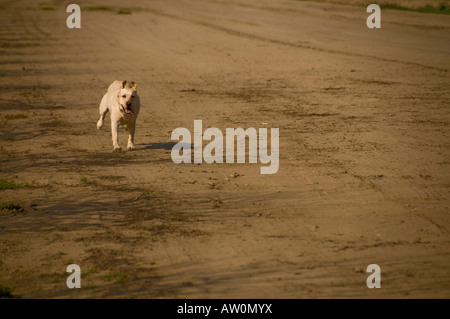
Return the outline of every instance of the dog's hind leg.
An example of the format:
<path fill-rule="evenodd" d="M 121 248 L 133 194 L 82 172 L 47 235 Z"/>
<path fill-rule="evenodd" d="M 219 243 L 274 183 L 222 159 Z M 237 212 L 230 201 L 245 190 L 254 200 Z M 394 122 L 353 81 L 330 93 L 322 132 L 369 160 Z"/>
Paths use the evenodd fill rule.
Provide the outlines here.
<path fill-rule="evenodd" d="M 100 119 L 99 120 L 97 123 L 97 129 L 101 129 L 102 128 L 104 123 L 103 122 L 106 115 L 108 111 L 107 99 L 107 95 L 104 95 L 99 106 Z"/>

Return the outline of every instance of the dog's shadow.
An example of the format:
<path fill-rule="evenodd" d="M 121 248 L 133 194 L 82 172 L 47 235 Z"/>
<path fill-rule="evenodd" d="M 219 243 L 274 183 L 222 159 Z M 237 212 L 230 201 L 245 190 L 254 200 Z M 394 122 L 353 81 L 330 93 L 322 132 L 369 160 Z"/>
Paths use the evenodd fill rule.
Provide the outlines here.
<path fill-rule="evenodd" d="M 147 150 L 150 149 L 157 149 L 172 150 L 173 147 L 177 144 L 179 143 L 175 142 L 166 142 L 164 143 L 145 143 L 137 144 L 140 146 L 139 149 Z M 183 147 L 189 149 L 189 148 L 193 148 L 191 144 L 189 143 L 181 143 Z"/>

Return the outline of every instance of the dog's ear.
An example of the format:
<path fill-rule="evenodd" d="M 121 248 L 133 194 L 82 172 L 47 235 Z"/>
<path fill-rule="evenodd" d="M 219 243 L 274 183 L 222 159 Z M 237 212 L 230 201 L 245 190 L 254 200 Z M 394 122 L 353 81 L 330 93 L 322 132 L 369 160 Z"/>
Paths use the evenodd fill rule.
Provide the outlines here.
<path fill-rule="evenodd" d="M 125 81 L 122 82 L 122 88 L 121 86 L 122 89 L 125 88 L 125 87 L 127 83 L 126 79 Z"/>
<path fill-rule="evenodd" d="M 133 87 L 134 90 L 138 89 L 137 88 L 137 83 L 133 81 L 131 83 Z"/>

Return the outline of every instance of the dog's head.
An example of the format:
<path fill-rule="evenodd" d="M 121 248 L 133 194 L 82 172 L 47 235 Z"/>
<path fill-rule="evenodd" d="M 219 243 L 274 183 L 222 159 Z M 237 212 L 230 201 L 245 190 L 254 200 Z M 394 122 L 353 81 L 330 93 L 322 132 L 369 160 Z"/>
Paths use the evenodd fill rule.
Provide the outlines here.
<path fill-rule="evenodd" d="M 117 92 L 117 96 L 119 101 L 121 111 L 126 114 L 133 115 L 135 114 L 133 108 L 133 102 L 136 100 L 137 96 L 137 84 L 134 82 L 128 83 L 127 81 L 123 81 L 122 84 L 122 88 Z"/>

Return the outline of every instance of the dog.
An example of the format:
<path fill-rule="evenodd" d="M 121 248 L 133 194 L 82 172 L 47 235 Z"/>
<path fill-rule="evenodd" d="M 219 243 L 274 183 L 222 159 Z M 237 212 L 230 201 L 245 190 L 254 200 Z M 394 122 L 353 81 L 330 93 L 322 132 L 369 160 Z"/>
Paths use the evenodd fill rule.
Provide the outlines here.
<path fill-rule="evenodd" d="M 123 149 L 119 146 L 118 137 L 118 130 L 120 125 L 124 125 L 128 128 L 129 135 L 128 139 L 127 150 L 134 150 L 134 137 L 136 125 L 136 121 L 140 110 L 140 99 L 137 93 L 137 84 L 134 82 L 129 83 L 126 81 L 114 81 L 109 87 L 106 94 L 103 97 L 99 106 L 100 119 L 97 123 L 97 129 L 101 129 L 103 127 L 105 116 L 109 110 L 111 114 L 111 123 L 112 139 L 114 151 L 120 151 Z"/>

